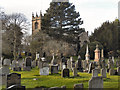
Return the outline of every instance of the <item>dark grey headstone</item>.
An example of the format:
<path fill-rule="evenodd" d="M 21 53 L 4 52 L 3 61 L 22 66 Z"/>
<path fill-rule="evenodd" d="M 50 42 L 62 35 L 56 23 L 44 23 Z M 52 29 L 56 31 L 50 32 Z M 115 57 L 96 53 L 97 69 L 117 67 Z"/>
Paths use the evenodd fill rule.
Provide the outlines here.
<path fill-rule="evenodd" d="M 65 68 L 67 69 L 63 69 L 62 73 L 62 77 L 69 77 L 70 76 L 69 73 L 70 73 L 69 69 Z"/>
<path fill-rule="evenodd" d="M 51 73 L 52 74 L 57 74 L 58 72 L 58 65 L 55 66 L 54 64 L 53 67 L 52 65 L 50 69 Z"/>
<path fill-rule="evenodd" d="M 26 67 L 30 66 L 31 68 L 32 63 L 31 65 L 32 59 L 29 57 L 27 57 L 26 60 Z"/>
<path fill-rule="evenodd" d="M 14 73 L 10 73 L 12 74 L 7 75 L 7 88 L 13 85 L 21 85 L 21 74 Z"/>

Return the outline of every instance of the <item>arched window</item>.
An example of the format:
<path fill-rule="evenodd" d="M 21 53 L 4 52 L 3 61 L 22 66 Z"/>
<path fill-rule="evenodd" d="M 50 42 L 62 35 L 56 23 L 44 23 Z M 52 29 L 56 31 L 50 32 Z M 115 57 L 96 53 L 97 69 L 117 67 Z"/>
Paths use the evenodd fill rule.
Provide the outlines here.
<path fill-rule="evenodd" d="M 35 22 L 35 29 L 38 29 L 38 22 Z"/>

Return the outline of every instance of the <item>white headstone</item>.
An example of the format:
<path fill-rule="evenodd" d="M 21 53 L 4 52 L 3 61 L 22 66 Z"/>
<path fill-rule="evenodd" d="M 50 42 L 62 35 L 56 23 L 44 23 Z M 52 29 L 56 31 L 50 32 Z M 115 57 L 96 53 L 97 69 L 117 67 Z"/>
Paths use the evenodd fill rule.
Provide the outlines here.
<path fill-rule="evenodd" d="M 3 65 L 5 65 L 9 66 L 11 62 L 10 59 L 4 59 Z"/>
<path fill-rule="evenodd" d="M 40 75 L 49 75 L 49 68 L 47 67 L 43 67 L 45 68 L 41 68 L 40 71 Z"/>

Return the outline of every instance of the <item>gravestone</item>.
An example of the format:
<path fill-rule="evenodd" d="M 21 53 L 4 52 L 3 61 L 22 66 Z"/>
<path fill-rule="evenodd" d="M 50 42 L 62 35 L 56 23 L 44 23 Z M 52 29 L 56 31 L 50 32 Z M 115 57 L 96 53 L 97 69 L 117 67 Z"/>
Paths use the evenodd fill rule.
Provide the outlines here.
<path fill-rule="evenodd" d="M 58 72 L 58 65 L 54 65 L 50 67 L 51 74 L 57 74 Z"/>
<path fill-rule="evenodd" d="M 73 68 L 73 75 L 75 78 L 78 74 L 77 73 L 77 68 Z"/>
<path fill-rule="evenodd" d="M 103 88 L 103 81 L 102 77 L 92 77 L 89 81 L 89 90 L 94 89 L 96 90 L 98 87 L 99 89 Z"/>
<path fill-rule="evenodd" d="M 12 74 L 7 75 L 7 88 L 13 85 L 21 85 L 21 74 L 14 73 L 10 73 Z"/>
<path fill-rule="evenodd" d="M 118 67 L 117 68 L 117 73 L 119 77 L 120 75 L 120 66 Z"/>
<path fill-rule="evenodd" d="M 38 60 L 38 67 L 39 69 L 43 68 L 43 62 L 40 60 Z"/>
<path fill-rule="evenodd" d="M 3 65 L 8 66 L 10 66 L 11 62 L 10 59 L 4 59 Z"/>
<path fill-rule="evenodd" d="M 48 67 L 44 67 L 40 69 L 40 75 L 49 75 L 49 68 Z"/>
<path fill-rule="evenodd" d="M 69 77 L 70 76 L 69 72 L 70 73 L 69 69 L 66 68 L 62 70 L 62 72 L 61 76 L 64 77 Z"/>
<path fill-rule="evenodd" d="M 103 78 L 106 78 L 108 76 L 106 75 L 107 71 L 106 68 L 102 68 L 101 70 L 101 74 Z"/>
<path fill-rule="evenodd" d="M 92 77 L 98 77 L 98 69 L 93 69 L 92 72 Z"/>
<path fill-rule="evenodd" d="M 109 75 L 114 75 L 115 73 L 114 69 L 111 68 L 109 71 Z"/>
<path fill-rule="evenodd" d="M 77 63 L 78 69 L 81 73 L 82 71 L 83 73 L 83 70 L 81 58 L 79 54 Z"/>
<path fill-rule="evenodd" d="M 30 71 L 31 69 L 32 61 L 30 57 L 27 57 L 25 60 L 25 67 L 26 71 Z"/>
<path fill-rule="evenodd" d="M 74 86 L 74 90 L 83 90 L 84 89 L 84 85 L 82 83 L 80 84 L 75 84 Z"/>
<path fill-rule="evenodd" d="M 71 62 L 68 58 L 67 63 L 67 68 L 70 69 L 71 69 Z"/>
<path fill-rule="evenodd" d="M 5 66 L 3 65 L 0 69 L 0 74 L 2 75 L 3 74 L 8 75 L 10 73 L 9 66 Z"/>
<path fill-rule="evenodd" d="M 0 85 L 6 85 L 7 80 L 7 76 L 4 74 L 0 74 Z"/>
<path fill-rule="evenodd" d="M 9 74 L 10 70 L 9 69 L 10 63 L 10 59 L 5 59 L 4 58 L 2 67 L 0 67 L 0 73 L 1 75 L 4 74 L 6 75 Z"/>
<path fill-rule="evenodd" d="M 36 61 L 34 59 L 32 62 L 32 68 L 35 68 L 36 66 Z"/>

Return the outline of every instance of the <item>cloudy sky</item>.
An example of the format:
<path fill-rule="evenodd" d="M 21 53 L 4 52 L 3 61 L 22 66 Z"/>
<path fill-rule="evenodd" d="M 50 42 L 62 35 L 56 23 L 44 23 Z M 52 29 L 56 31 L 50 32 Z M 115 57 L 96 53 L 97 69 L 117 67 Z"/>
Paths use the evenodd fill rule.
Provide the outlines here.
<path fill-rule="evenodd" d="M 108 21 L 112 21 L 115 20 L 118 16 L 118 4 L 119 0 L 69 0 L 69 2 L 74 4 L 76 8 L 77 9 L 75 10 L 79 12 L 81 17 L 84 22 L 84 23 L 81 27 L 85 28 L 86 31 L 89 31 L 89 34 L 94 31 L 94 29 L 98 27 L 104 22 L 110 20 Z M 49 5 L 52 0 L 0 0 L 0 7 L 3 7 L 6 13 L 10 14 L 13 13 L 19 12 L 25 14 L 27 18 L 31 21 L 32 13 L 32 12 L 36 13 L 36 11 L 39 15 L 41 9 L 44 14 L 45 12 L 45 11 L 49 6 Z"/>

